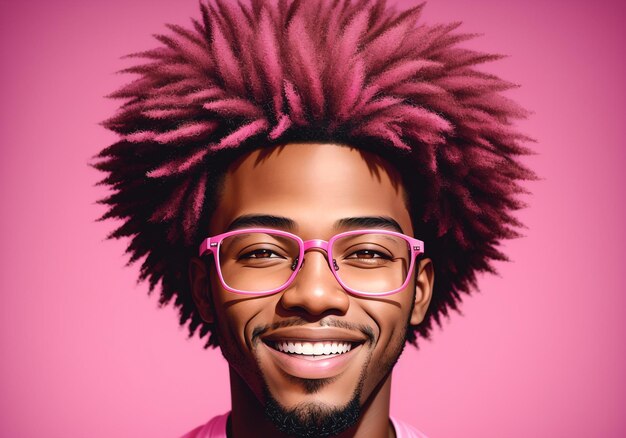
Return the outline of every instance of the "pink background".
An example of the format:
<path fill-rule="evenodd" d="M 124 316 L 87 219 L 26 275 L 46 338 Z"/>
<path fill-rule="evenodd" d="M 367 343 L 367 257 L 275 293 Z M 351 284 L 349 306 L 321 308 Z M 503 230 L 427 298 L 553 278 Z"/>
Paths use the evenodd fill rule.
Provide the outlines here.
<path fill-rule="evenodd" d="M 117 104 L 102 97 L 130 78 L 113 73 L 129 63 L 119 56 L 156 45 L 150 34 L 163 31 L 163 22 L 187 24 L 189 16 L 197 16 L 197 0 L 57 1 L 0 2 L 1 95 L 0 140 L 1 245 L 0 306 L 0 437 L 175 437 L 229 407 L 226 365 L 218 351 L 204 351 L 198 339 L 187 340 L 171 306 L 157 311 L 157 296 L 146 297 L 146 285 L 135 285 L 137 267 L 125 268 L 124 243 L 103 240 L 115 224 L 93 222 L 105 210 L 93 201 L 106 193 L 93 185 L 101 177 L 85 163 L 115 137 L 96 124 L 112 114 Z M 526 160 L 544 179 L 528 185 L 535 194 L 527 199 L 532 206 L 518 215 L 528 225 L 527 237 L 505 244 L 513 263 L 499 265 L 501 277 L 482 277 L 481 291 L 463 304 L 463 315 L 454 314 L 418 352 L 408 347 L 395 372 L 392 411 L 433 437 L 626 437 L 626 329 L 625 254 L 625 117 L 624 8 L 619 1 L 565 1 L 431 0 L 424 12 L 426 22 L 464 20 L 464 31 L 485 33 L 467 46 L 512 55 L 487 69 L 524 86 L 508 94 L 536 113 L 519 126 L 538 140 L 538 154 Z"/>

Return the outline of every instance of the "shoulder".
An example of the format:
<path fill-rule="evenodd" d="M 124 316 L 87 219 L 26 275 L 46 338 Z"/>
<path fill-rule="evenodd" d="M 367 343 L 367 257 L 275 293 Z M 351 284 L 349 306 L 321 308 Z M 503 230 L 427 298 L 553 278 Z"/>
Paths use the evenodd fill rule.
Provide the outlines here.
<path fill-rule="evenodd" d="M 390 417 L 392 423 L 396 433 L 396 438 L 428 438 L 424 434 L 411 426 L 397 419 Z"/>
<path fill-rule="evenodd" d="M 226 428 L 228 417 L 230 412 L 220 415 L 214 417 L 205 424 L 197 427 L 180 438 L 227 438 Z"/>

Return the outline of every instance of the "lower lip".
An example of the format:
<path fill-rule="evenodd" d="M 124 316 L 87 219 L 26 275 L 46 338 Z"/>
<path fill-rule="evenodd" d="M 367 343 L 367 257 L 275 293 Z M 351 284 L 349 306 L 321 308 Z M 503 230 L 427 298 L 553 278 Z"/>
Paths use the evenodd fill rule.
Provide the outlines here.
<path fill-rule="evenodd" d="M 360 349 L 361 345 L 352 348 L 349 352 L 328 357 L 287 354 L 274 349 L 263 343 L 262 344 L 268 351 L 272 359 L 277 365 L 281 369 L 288 374 L 295 377 L 309 379 L 319 379 L 335 377 L 347 368 L 351 359 L 355 356 Z"/>

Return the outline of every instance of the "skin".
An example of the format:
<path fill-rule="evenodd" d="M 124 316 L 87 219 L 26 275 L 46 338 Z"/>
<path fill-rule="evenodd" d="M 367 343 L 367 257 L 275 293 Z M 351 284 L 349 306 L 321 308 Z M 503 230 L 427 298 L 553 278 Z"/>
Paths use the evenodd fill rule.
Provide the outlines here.
<path fill-rule="evenodd" d="M 287 409 L 300 406 L 345 407 L 359 388 L 361 413 L 358 423 L 340 435 L 354 437 L 395 436 L 389 421 L 391 371 L 404 345 L 407 325 L 417 325 L 422 321 L 430 301 L 434 280 L 432 262 L 424 258 L 415 266 L 414 277 L 405 290 L 393 295 L 375 298 L 350 295 L 337 283 L 331 272 L 323 250 L 311 250 L 305 254 L 305 263 L 292 285 L 284 291 L 269 296 L 251 297 L 231 293 L 223 289 L 216 275 L 214 264 L 198 259 L 191 260 L 189 273 L 195 301 L 203 318 L 216 324 L 223 354 L 229 363 L 232 398 L 232 437 L 282 436 L 264 415 L 265 387 L 279 404 Z M 249 215 L 268 215 L 284 217 L 294 222 L 295 229 L 285 229 L 305 239 L 328 239 L 336 233 L 350 229 L 336 226 L 340 219 L 358 217 L 385 217 L 393 219 L 407 236 L 413 234 L 404 188 L 394 169 L 378 157 L 343 145 L 306 143 L 253 151 L 232 165 L 226 173 L 219 203 L 207 230 L 207 236 L 224 233 L 236 219 Z M 338 323 L 349 328 L 334 329 L 333 335 L 362 341 L 345 365 L 330 378 L 320 380 L 314 389 L 303 378 L 278 366 L 266 341 L 273 337 L 295 336 L 307 339 L 321 333 L 325 340 L 330 336 L 323 330 Z M 254 336 L 255 329 L 267 328 L 260 336 Z M 363 327 L 371 331 L 371 340 L 363 333 Z M 289 332 L 294 326 L 304 331 Z"/>

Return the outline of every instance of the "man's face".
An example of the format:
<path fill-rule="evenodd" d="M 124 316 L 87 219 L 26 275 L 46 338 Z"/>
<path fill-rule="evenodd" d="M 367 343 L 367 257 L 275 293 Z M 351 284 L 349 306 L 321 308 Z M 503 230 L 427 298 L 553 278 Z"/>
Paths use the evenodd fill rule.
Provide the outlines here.
<path fill-rule="evenodd" d="M 192 275 L 196 298 L 204 318 L 213 321 L 217 327 L 221 350 L 232 368 L 262 404 L 267 405 L 269 399 L 285 410 L 297 409 L 302 413 L 324 410 L 340 410 L 355 401 L 361 406 L 383 387 L 390 384 L 390 371 L 404 347 L 407 325 L 420 323 L 429 303 L 432 272 L 428 261 L 416 265 L 417 281 L 410 281 L 406 289 L 390 296 L 378 297 L 361 297 L 348 294 L 334 278 L 324 252 L 316 249 L 306 252 L 305 262 L 292 285 L 277 294 L 253 297 L 228 292 L 219 284 L 213 263 L 209 274 L 212 302 L 203 300 L 195 285 L 203 285 L 202 275 Z M 353 229 L 338 225 L 350 218 L 362 218 L 360 228 L 381 228 L 381 220 L 398 224 L 402 233 L 412 235 L 413 231 L 400 180 L 387 165 L 374 156 L 343 146 L 324 144 L 294 144 L 267 151 L 251 153 L 231 167 L 226 175 L 216 211 L 206 236 L 222 233 L 233 228 L 260 226 L 284 229 L 305 239 L 328 239 L 335 234 Z M 278 345 L 306 343 L 336 345 L 347 352 L 318 356 L 280 352 Z M 265 224 L 268 216 L 286 219 Z M 283 228 L 282 223 L 291 223 L 294 228 Z"/>

